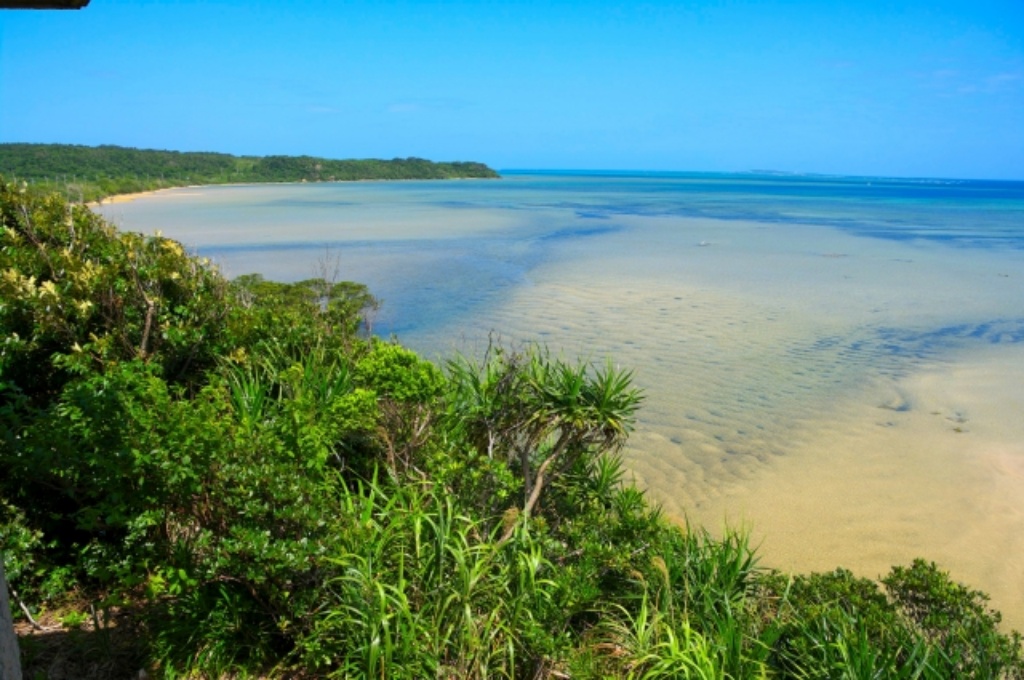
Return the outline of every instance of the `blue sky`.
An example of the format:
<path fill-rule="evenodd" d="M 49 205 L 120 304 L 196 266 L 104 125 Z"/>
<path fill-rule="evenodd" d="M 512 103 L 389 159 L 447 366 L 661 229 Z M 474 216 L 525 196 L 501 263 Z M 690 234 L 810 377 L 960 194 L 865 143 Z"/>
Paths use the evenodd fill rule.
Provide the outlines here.
<path fill-rule="evenodd" d="M 498 168 L 552 168 L 734 171 L 760 169 L 847 174 L 1024 179 L 1024 2 L 1020 0 L 791 1 L 641 2 L 531 2 L 301 1 L 141 2 L 96 0 L 78 12 L 0 10 L 0 141 L 100 144 L 244 154 L 309 154 L 336 158 L 418 156 L 439 160 L 479 160 Z"/>

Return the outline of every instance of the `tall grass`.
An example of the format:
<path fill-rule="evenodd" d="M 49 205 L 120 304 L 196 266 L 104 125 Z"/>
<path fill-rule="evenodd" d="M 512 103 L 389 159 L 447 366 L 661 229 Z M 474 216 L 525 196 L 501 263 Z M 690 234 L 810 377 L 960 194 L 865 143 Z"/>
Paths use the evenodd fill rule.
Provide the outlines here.
<path fill-rule="evenodd" d="M 380 677 L 397 678 L 454 677 L 463 678 L 520 677 L 535 659 L 523 636 L 537 629 L 532 615 L 545 600 L 550 600 L 555 584 L 549 577 L 552 567 L 525 528 L 518 529 L 514 540 L 499 546 L 494 533 L 484 533 L 481 523 L 466 516 L 438 489 L 425 485 L 386 488 L 373 484 L 349 492 L 343 505 L 355 523 L 354 530 L 327 560 L 336 574 L 324 583 L 322 609 L 310 634 L 299 645 L 303 665 L 317 667 L 330 677 Z"/>

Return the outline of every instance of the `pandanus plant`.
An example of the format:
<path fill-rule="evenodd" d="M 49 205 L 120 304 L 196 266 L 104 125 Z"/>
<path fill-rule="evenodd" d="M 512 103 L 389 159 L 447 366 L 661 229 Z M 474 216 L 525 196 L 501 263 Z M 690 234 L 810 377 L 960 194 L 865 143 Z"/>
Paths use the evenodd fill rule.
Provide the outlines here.
<path fill-rule="evenodd" d="M 450 425 L 461 430 L 476 449 L 492 458 L 504 455 L 512 470 L 521 476 L 523 487 L 523 506 L 515 508 L 512 514 L 524 518 L 533 513 L 550 481 L 574 467 L 585 457 L 595 457 L 617 450 L 625 442 L 642 399 L 642 391 L 632 386 L 632 373 L 609 364 L 599 368 L 586 361 L 571 363 L 553 356 L 544 348 L 532 346 L 521 352 L 492 347 L 481 364 L 462 357 L 449 363 L 449 374 L 453 383 Z M 507 541 L 514 532 L 515 522 L 507 522 L 501 541 Z"/>

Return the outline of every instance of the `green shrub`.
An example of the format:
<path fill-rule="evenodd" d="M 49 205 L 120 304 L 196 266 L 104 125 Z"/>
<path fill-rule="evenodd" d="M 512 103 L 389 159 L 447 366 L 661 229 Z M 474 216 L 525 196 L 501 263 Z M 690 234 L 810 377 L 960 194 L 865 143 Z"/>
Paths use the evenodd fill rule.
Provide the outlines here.
<path fill-rule="evenodd" d="M 948 674 L 960 677 L 997 677 L 1024 678 L 1024 655 L 1019 632 L 1005 634 L 1000 631 L 1001 615 L 987 606 L 988 596 L 954 581 L 934 564 L 917 558 L 909 567 L 895 567 L 882 581 L 891 600 L 902 615 L 908 619 L 914 631 L 931 645 L 942 650 Z"/>
<path fill-rule="evenodd" d="M 0 545 L 12 583 L 36 606 L 67 591 L 101 604 L 119 603 L 140 614 L 145 624 L 132 660 L 144 655 L 166 676 L 299 676 L 419 678 L 656 677 L 1022 677 L 1020 636 L 1001 633 L 984 595 L 953 582 L 934 565 L 919 560 L 876 583 L 845 571 L 789 577 L 761 570 L 744 532 L 714 538 L 705 531 L 672 526 L 625 477 L 619 452 L 642 400 L 627 370 L 558 358 L 538 346 L 516 352 L 494 347 L 481 362 L 454 359 L 445 372 L 395 343 L 360 338 L 360 318 L 375 303 L 362 286 L 319 279 L 280 285 L 252 275 L 231 283 L 171 240 L 119 233 L 87 210 L 5 185 L 0 190 L 0 492 Z"/>

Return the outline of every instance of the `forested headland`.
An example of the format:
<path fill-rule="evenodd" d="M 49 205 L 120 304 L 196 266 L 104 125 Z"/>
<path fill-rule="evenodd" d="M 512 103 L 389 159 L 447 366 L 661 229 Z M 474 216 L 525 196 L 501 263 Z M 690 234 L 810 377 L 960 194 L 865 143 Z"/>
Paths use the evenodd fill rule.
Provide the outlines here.
<path fill-rule="evenodd" d="M 97 147 L 57 144 L 0 143 L 0 173 L 13 181 L 24 181 L 40 190 L 59 191 L 72 201 L 93 202 L 114 195 L 191 185 L 240 183 L 483 178 L 497 178 L 499 174 L 484 164 L 475 162 L 435 162 L 418 158 L 336 160 L 306 156 L 236 156 L 222 153 L 146 150 L 107 145 Z"/>
<path fill-rule="evenodd" d="M 376 302 L 365 286 L 322 278 L 282 285 L 252 274 L 230 281 L 172 239 L 119 231 L 79 202 L 0 180 L 0 544 L 27 677 L 139 677 L 139 670 L 165 677 L 504 678 L 1023 678 L 1021 636 L 1003 630 L 985 595 L 959 583 L 926 559 L 895 567 L 877 582 L 840 568 L 826 573 L 785 575 L 760 564 L 742 531 L 716 537 L 699 528 L 674 525 L 631 483 L 618 455 L 644 399 L 626 368 L 566 360 L 542 347 L 494 347 L 480 359 L 456 358 L 441 367 L 392 342 L 368 336 L 361 320 Z"/>

